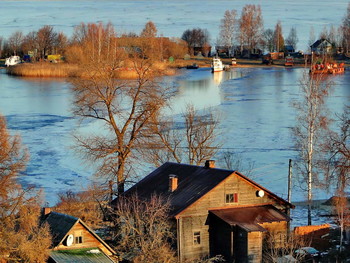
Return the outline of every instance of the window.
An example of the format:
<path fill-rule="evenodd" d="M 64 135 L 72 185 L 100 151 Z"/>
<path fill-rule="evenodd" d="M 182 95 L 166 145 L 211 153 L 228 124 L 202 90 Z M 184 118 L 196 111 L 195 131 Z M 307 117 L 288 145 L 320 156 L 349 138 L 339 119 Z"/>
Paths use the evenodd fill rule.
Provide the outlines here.
<path fill-rule="evenodd" d="M 226 201 L 224 202 L 229 203 L 237 203 L 238 201 L 238 194 L 236 193 L 232 193 L 230 194 L 226 194 Z"/>
<path fill-rule="evenodd" d="M 195 231 L 193 234 L 193 244 L 195 245 L 199 245 L 201 242 L 200 231 Z"/>
<path fill-rule="evenodd" d="M 75 231 L 74 235 L 75 239 L 75 244 L 79 244 L 83 243 L 83 236 L 82 231 Z"/>

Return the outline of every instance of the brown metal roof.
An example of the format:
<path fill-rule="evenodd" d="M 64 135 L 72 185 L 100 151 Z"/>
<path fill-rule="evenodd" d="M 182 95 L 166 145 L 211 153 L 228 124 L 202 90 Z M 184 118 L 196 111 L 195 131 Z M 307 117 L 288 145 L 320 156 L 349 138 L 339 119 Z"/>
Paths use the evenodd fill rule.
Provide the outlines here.
<path fill-rule="evenodd" d="M 169 196 L 172 209 L 171 215 L 174 216 L 181 212 L 211 190 L 226 178 L 231 175 L 233 171 L 214 168 L 206 168 L 203 166 L 199 166 L 167 162 L 155 170 L 139 182 L 125 192 L 124 195 L 128 196 L 137 192 L 138 198 L 150 198 L 154 193 L 162 195 L 166 197 Z M 178 179 L 178 186 L 176 190 L 171 193 L 168 191 L 169 185 L 169 175 L 176 175 Z"/>
<path fill-rule="evenodd" d="M 264 205 L 262 206 L 258 206 L 240 207 L 224 209 L 214 210 L 210 210 L 209 213 L 213 214 L 228 224 L 232 226 L 236 226 L 237 225 L 249 232 L 256 231 L 262 232 L 266 231 L 260 224 L 264 223 L 268 223 L 284 221 L 290 221 L 290 218 L 285 214 L 273 206 L 271 205 Z"/>
<path fill-rule="evenodd" d="M 154 194 L 160 194 L 166 197 L 169 196 L 172 209 L 171 216 L 175 216 L 198 200 L 231 175 L 234 174 L 239 177 L 258 188 L 258 189 L 262 189 L 273 198 L 285 205 L 292 207 L 294 206 L 245 176 L 235 171 L 215 168 L 207 168 L 200 166 L 167 162 L 152 172 L 139 182 L 125 192 L 124 195 L 127 196 L 137 192 L 138 198 L 149 198 Z M 176 175 L 178 179 L 178 188 L 173 192 L 169 194 L 169 175 Z M 112 204 L 117 202 L 116 198 L 112 203 Z"/>

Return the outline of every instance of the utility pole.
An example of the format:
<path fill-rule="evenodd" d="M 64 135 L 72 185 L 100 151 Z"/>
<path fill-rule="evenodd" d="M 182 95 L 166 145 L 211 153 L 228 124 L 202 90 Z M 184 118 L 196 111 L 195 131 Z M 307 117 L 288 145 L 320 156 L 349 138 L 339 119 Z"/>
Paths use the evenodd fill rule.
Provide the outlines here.
<path fill-rule="evenodd" d="M 292 189 L 291 190 L 292 186 L 292 161 L 293 160 L 289 159 L 289 164 L 288 179 L 288 196 L 287 200 L 290 204 L 291 201 Z"/>
<path fill-rule="evenodd" d="M 291 198 L 292 192 L 291 187 L 292 189 L 292 161 L 293 160 L 289 159 L 289 163 L 288 178 L 288 195 L 287 200 L 290 204 L 291 202 Z M 287 226 L 287 236 L 289 239 L 290 233 L 290 221 L 288 221 Z M 290 207 L 289 209 L 288 207 L 287 212 L 288 217 L 290 217 Z"/>

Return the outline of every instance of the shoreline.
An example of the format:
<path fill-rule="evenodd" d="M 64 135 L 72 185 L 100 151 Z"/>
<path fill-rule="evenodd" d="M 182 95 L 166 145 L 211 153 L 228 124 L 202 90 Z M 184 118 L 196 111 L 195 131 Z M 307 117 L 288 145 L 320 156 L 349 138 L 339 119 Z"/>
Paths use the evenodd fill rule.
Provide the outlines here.
<path fill-rule="evenodd" d="M 76 70 L 79 65 L 74 65 L 73 69 L 68 67 L 73 65 L 72 64 L 62 63 L 55 64 L 47 62 L 42 63 L 21 63 L 18 68 L 26 68 L 28 69 L 17 74 L 16 66 L 12 67 L 12 70 L 0 64 L 0 69 L 5 69 L 7 74 L 19 77 L 25 77 L 58 78 L 56 77 L 66 78 L 72 76 L 79 77 Z M 294 66 L 284 66 L 284 59 L 274 60 L 272 65 L 263 64 L 261 59 L 237 59 L 235 65 L 232 65 L 231 58 L 221 58 L 223 64 L 231 69 L 236 68 L 302 68 L 309 67 L 309 64 L 305 65 L 304 60 L 300 59 L 296 60 Z M 191 65 L 196 64 L 200 68 L 211 68 L 212 57 L 203 57 L 202 58 L 180 59 L 168 64 L 164 69 L 166 73 L 164 75 L 176 75 L 176 69 L 183 69 Z M 337 63 L 344 63 L 346 70 L 350 65 L 350 60 L 336 60 Z M 36 72 L 40 66 L 40 73 Z M 61 69 L 65 67 L 68 69 Z"/>

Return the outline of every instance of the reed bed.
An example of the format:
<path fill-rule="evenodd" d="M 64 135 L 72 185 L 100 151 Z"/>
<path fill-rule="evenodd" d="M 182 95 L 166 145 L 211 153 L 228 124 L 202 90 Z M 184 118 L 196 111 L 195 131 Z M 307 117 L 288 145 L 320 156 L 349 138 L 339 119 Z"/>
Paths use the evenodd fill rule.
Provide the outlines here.
<path fill-rule="evenodd" d="M 63 63 L 59 63 L 55 64 L 47 62 L 40 63 L 27 63 L 19 64 L 15 66 L 9 67 L 6 69 L 8 74 L 17 76 L 28 77 L 67 77 L 74 76 L 78 70 L 78 66 L 73 64 Z"/>
<path fill-rule="evenodd" d="M 87 73 L 83 67 L 79 67 L 77 64 L 59 63 L 56 64 L 47 62 L 42 62 L 40 63 L 26 63 L 20 64 L 6 68 L 8 74 L 16 76 L 27 77 L 70 77 L 87 78 L 91 73 L 94 69 L 92 67 Z M 138 77 L 136 70 L 131 67 L 126 67 L 120 69 L 116 71 L 115 77 L 122 79 L 137 79 Z M 175 74 L 175 70 L 172 68 L 168 68 L 168 65 L 165 63 L 155 63 L 153 69 L 156 75 L 171 75 Z"/>

